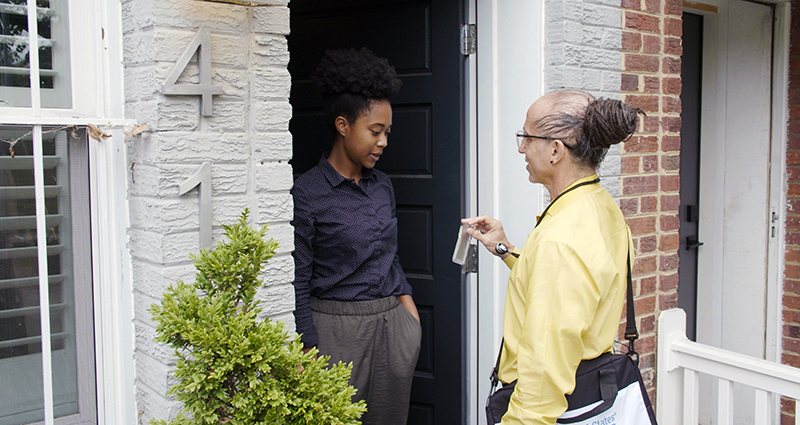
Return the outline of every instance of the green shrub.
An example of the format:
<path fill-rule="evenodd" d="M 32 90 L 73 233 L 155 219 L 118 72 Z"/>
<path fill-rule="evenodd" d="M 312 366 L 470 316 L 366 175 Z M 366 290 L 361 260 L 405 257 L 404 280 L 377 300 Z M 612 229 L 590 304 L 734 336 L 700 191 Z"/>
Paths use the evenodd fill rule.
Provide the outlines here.
<path fill-rule="evenodd" d="M 227 238 L 212 251 L 204 250 L 198 255 L 192 255 L 197 271 L 196 282 L 191 286 L 181 281 L 167 289 L 160 304 L 153 304 L 150 309 L 157 326 L 157 340 L 175 349 L 177 383 L 167 392 L 185 404 L 178 417 L 170 422 L 155 420 L 150 422 L 157 425 L 220 424 L 245 425 L 268 424 L 356 424 L 366 408 L 364 402 L 352 403 L 350 398 L 356 391 L 348 382 L 352 365 L 339 363 L 328 368 L 328 356 L 316 357 L 316 349 L 304 354 L 297 336 L 290 342 L 281 322 L 256 319 L 261 310 L 255 297 L 257 289 L 263 284 L 258 277 L 264 263 L 274 255 L 277 244 L 274 240 L 265 241 L 266 225 L 257 231 L 247 224 L 248 211 L 246 210 L 236 224 L 224 227 Z"/>

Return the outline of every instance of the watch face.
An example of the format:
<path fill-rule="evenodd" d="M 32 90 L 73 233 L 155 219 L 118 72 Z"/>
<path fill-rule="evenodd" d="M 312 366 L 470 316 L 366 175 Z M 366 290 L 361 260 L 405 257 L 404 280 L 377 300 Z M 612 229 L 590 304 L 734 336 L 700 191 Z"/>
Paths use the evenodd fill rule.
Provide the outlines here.
<path fill-rule="evenodd" d="M 502 255 L 508 252 L 508 250 L 506 246 L 502 243 L 498 243 L 496 246 L 496 252 L 501 255 Z"/>

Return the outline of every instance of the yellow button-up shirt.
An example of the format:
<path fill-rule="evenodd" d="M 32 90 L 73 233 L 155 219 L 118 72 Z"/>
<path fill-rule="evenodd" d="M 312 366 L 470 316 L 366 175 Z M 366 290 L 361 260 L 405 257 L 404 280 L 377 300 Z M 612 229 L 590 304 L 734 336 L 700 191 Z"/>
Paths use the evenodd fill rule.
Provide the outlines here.
<path fill-rule="evenodd" d="M 511 269 L 507 291 L 504 318 L 504 344 L 498 379 L 506 383 L 518 380 L 502 424 L 553 424 L 567 409 L 565 394 L 571 393 L 575 385 L 575 374 L 580 361 L 593 358 L 611 350 L 619 327 L 626 289 L 627 261 L 630 233 L 620 209 L 609 193 L 598 184 L 589 184 L 566 193 L 552 205 L 537 227 L 529 235 L 522 248 L 519 260 L 511 256 L 505 262 Z M 574 182 L 572 186 L 595 179 L 597 175 Z"/>

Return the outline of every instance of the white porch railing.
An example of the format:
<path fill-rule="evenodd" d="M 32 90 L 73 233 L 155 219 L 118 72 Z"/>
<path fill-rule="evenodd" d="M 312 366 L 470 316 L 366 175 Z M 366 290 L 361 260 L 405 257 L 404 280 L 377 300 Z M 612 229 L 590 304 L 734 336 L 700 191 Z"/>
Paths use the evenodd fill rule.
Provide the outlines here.
<path fill-rule="evenodd" d="M 660 313 L 658 324 L 657 382 L 657 418 L 659 425 L 698 425 L 699 407 L 699 375 L 703 374 L 718 378 L 717 423 L 721 425 L 733 424 L 733 383 L 739 383 L 755 388 L 754 424 L 780 424 L 780 418 L 774 418 L 770 400 L 773 394 L 799 400 L 800 396 L 800 369 L 689 341 L 685 334 L 685 312 L 680 309 L 672 309 Z M 796 414 L 795 424 L 800 425 L 800 414 Z M 748 401 L 736 400 L 737 405 Z"/>

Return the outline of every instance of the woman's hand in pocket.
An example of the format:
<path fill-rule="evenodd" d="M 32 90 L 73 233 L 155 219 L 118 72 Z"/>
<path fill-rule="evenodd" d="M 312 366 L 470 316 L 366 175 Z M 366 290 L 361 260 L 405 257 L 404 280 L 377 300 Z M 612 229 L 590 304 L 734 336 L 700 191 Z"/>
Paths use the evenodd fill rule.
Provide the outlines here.
<path fill-rule="evenodd" d="M 420 322 L 419 314 L 415 304 L 411 295 L 400 295 L 399 298 L 400 303 L 404 306 L 415 319 Z"/>

